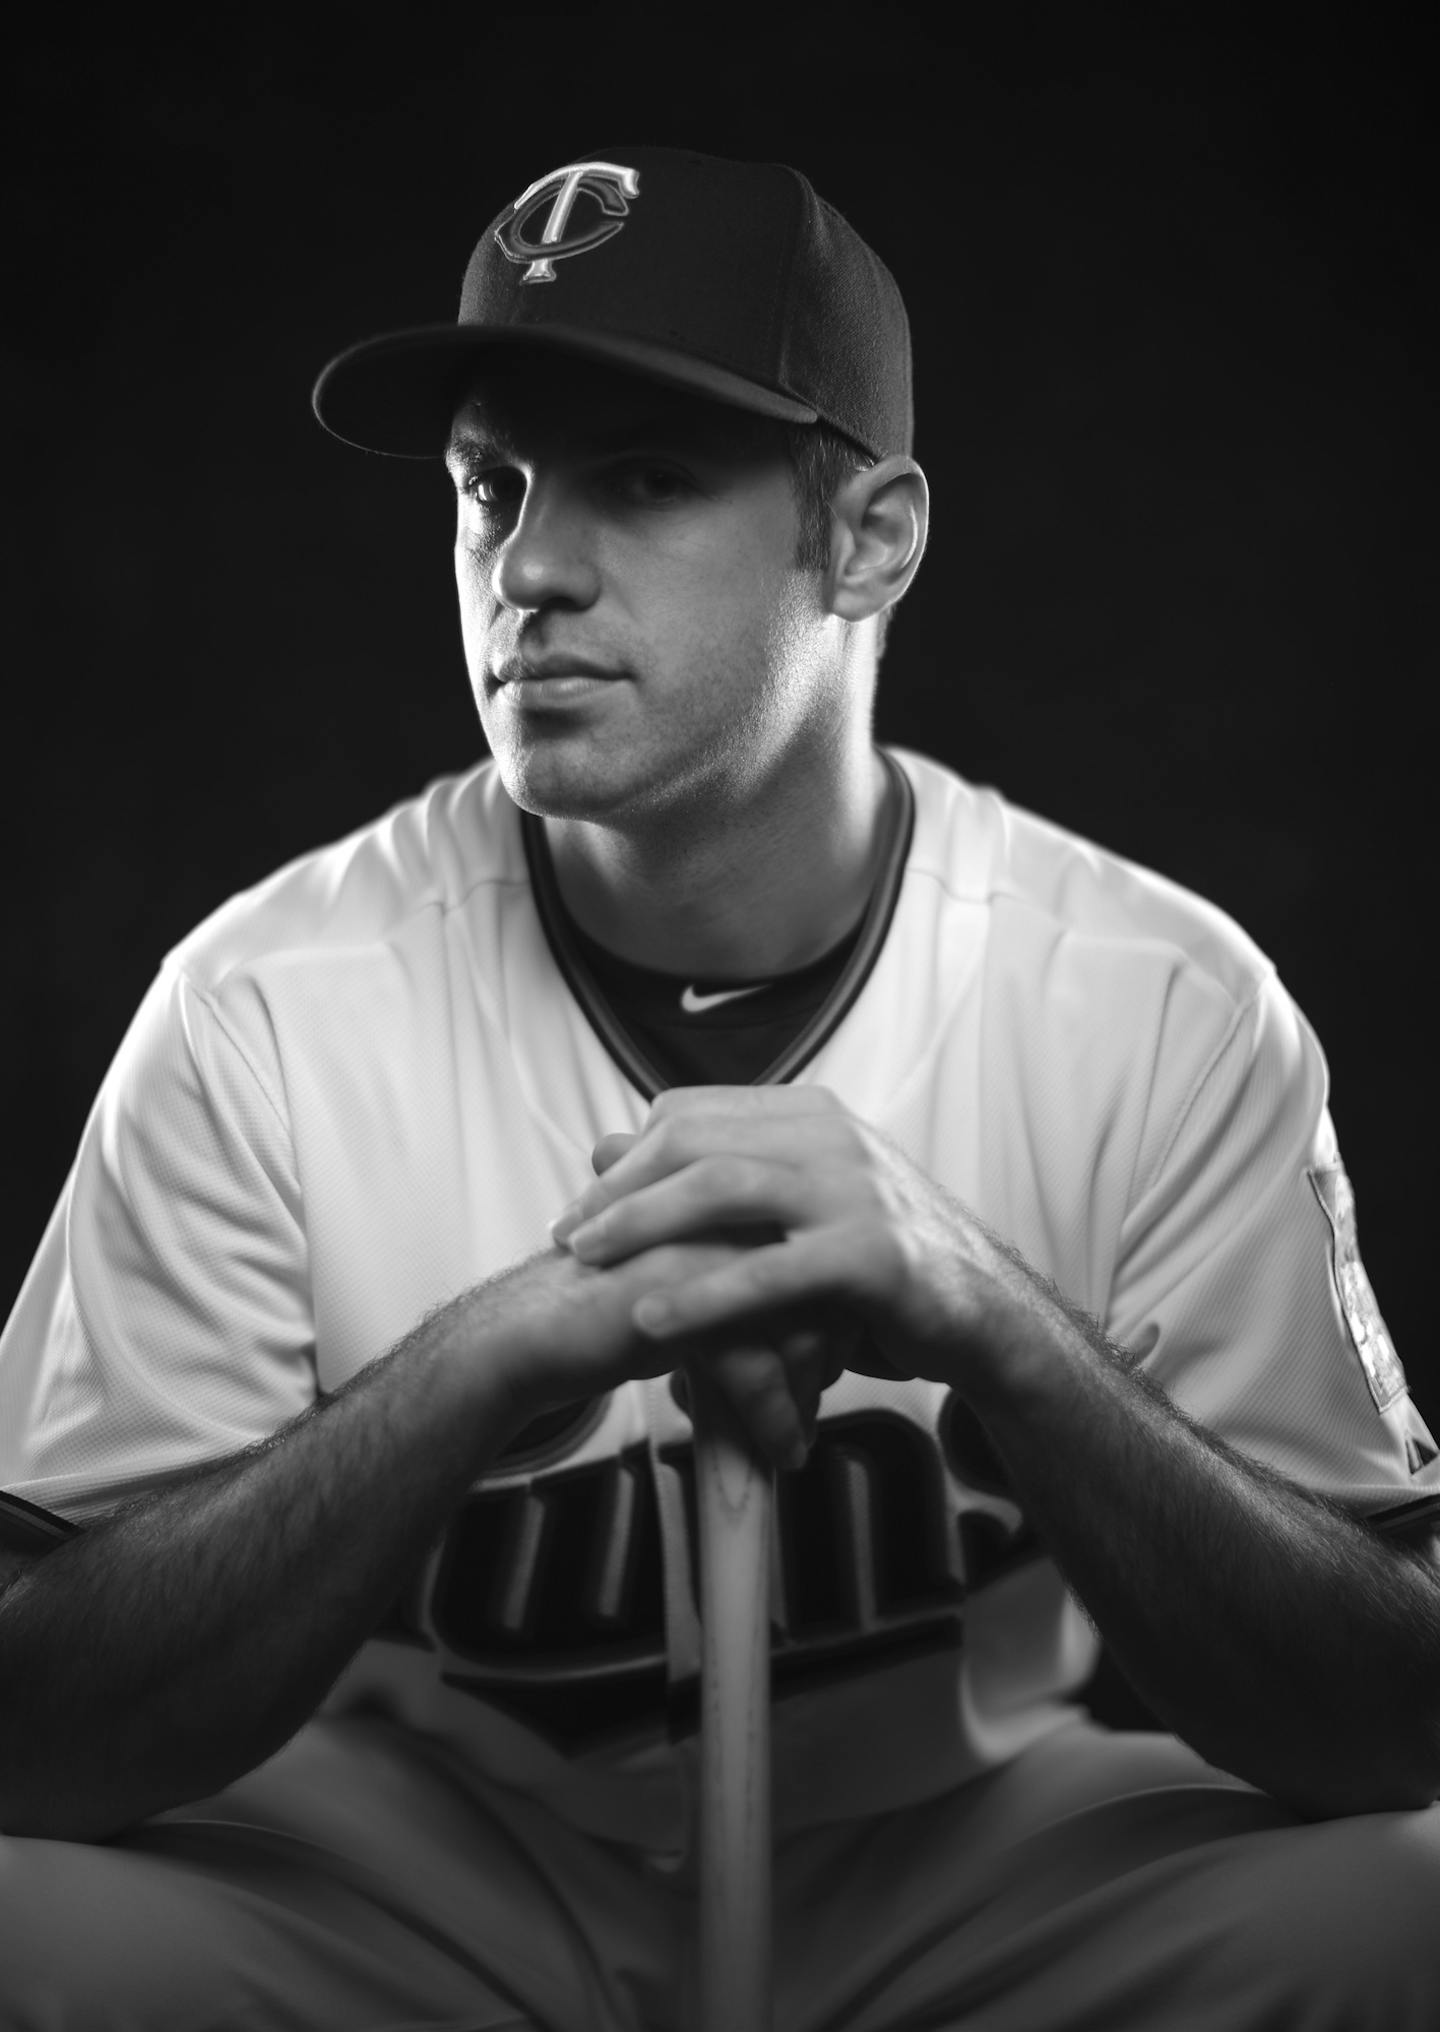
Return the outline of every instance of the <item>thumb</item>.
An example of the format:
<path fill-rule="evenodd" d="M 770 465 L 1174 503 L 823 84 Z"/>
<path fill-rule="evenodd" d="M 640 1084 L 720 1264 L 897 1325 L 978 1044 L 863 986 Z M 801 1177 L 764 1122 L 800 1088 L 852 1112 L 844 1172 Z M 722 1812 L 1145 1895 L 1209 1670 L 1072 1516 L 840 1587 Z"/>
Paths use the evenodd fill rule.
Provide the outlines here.
<path fill-rule="evenodd" d="M 604 1137 L 595 1145 L 591 1160 L 593 1169 L 597 1176 L 603 1176 L 633 1145 L 639 1139 L 635 1132 L 612 1132 Z"/>

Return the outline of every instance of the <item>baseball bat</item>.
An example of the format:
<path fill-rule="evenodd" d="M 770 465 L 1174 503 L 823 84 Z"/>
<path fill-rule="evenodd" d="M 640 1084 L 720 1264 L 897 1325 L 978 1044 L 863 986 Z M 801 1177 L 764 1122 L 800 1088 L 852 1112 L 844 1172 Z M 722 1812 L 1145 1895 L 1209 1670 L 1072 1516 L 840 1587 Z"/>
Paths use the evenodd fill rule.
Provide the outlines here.
<path fill-rule="evenodd" d="M 770 1684 L 770 1540 L 773 1510 L 773 1474 L 753 1450 L 728 1405 L 703 1377 L 690 1374 L 696 1468 L 702 1625 L 699 1838 L 699 2032 L 770 2032 L 772 2023 Z"/>

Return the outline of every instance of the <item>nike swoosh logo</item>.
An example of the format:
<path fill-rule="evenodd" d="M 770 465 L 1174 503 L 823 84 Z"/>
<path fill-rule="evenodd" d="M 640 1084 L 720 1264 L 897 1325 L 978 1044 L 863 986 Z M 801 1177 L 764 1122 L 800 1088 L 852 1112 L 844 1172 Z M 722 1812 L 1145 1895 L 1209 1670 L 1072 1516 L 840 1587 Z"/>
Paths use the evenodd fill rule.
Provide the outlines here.
<path fill-rule="evenodd" d="M 698 1013 L 735 999 L 756 993 L 770 984 L 761 982 L 732 990 L 701 994 L 692 986 L 687 986 L 682 993 L 680 1000 L 682 1009 L 688 1013 Z"/>

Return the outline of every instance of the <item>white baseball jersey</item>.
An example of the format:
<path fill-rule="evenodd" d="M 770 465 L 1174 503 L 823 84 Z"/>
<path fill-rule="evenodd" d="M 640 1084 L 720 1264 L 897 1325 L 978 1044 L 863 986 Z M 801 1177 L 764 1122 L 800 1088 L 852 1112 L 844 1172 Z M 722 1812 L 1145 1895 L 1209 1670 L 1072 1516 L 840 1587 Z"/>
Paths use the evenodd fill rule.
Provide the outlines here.
<path fill-rule="evenodd" d="M 547 1243 L 547 1222 L 588 1183 L 597 1139 L 642 1125 L 656 1082 L 601 994 L 543 872 L 543 829 L 516 812 L 489 761 L 232 899 L 169 955 L 117 1053 L 0 1348 L 0 1488 L 73 1521 L 263 1437 L 386 1351 L 438 1303 Z M 825 1005 L 767 1072 L 828 1087 L 988 1222 L 1130 1350 L 1176 1402 L 1238 1447 L 1365 1516 L 1403 1515 L 1440 1497 L 1440 1467 L 1363 1274 L 1318 1043 L 1257 948 L 1216 908 L 913 754 L 890 753 L 899 819 L 869 914 Z M 689 1426 L 661 1378 L 545 1420 L 481 1479 L 401 1601 L 334 1690 L 331 1705 L 377 1700 L 590 1830 L 664 1851 L 682 1846 L 692 1788 L 699 1641 Z M 1007 1757 L 1056 1726 L 1095 1663 L 1096 1639 L 1030 1531 L 978 1421 L 945 1387 L 845 1375 L 828 1391 L 810 1465 L 779 1483 L 773 1598 L 775 1818 L 780 1829 L 923 1799 Z"/>

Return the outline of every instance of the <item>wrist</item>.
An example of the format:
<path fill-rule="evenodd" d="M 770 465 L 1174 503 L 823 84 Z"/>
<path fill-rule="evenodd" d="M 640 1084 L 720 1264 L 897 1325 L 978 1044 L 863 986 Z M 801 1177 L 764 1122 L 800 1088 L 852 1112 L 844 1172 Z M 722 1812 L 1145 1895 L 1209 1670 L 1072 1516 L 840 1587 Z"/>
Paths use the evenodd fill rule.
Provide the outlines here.
<path fill-rule="evenodd" d="M 470 1364 L 513 1432 L 547 1413 L 609 1388 L 616 1381 L 614 1355 L 620 1345 L 634 1338 L 629 1316 L 631 1300 L 622 1290 L 623 1280 L 586 1266 L 561 1248 L 551 1246 L 467 1293 Z"/>
<path fill-rule="evenodd" d="M 1057 1397 L 1070 1395 L 1101 1358 L 1095 1330 L 1082 1321 L 1054 1287 L 1017 1258 L 1009 1258 L 998 1284 L 986 1330 L 959 1386 L 980 1415 L 992 1418 L 1032 1416 Z"/>

